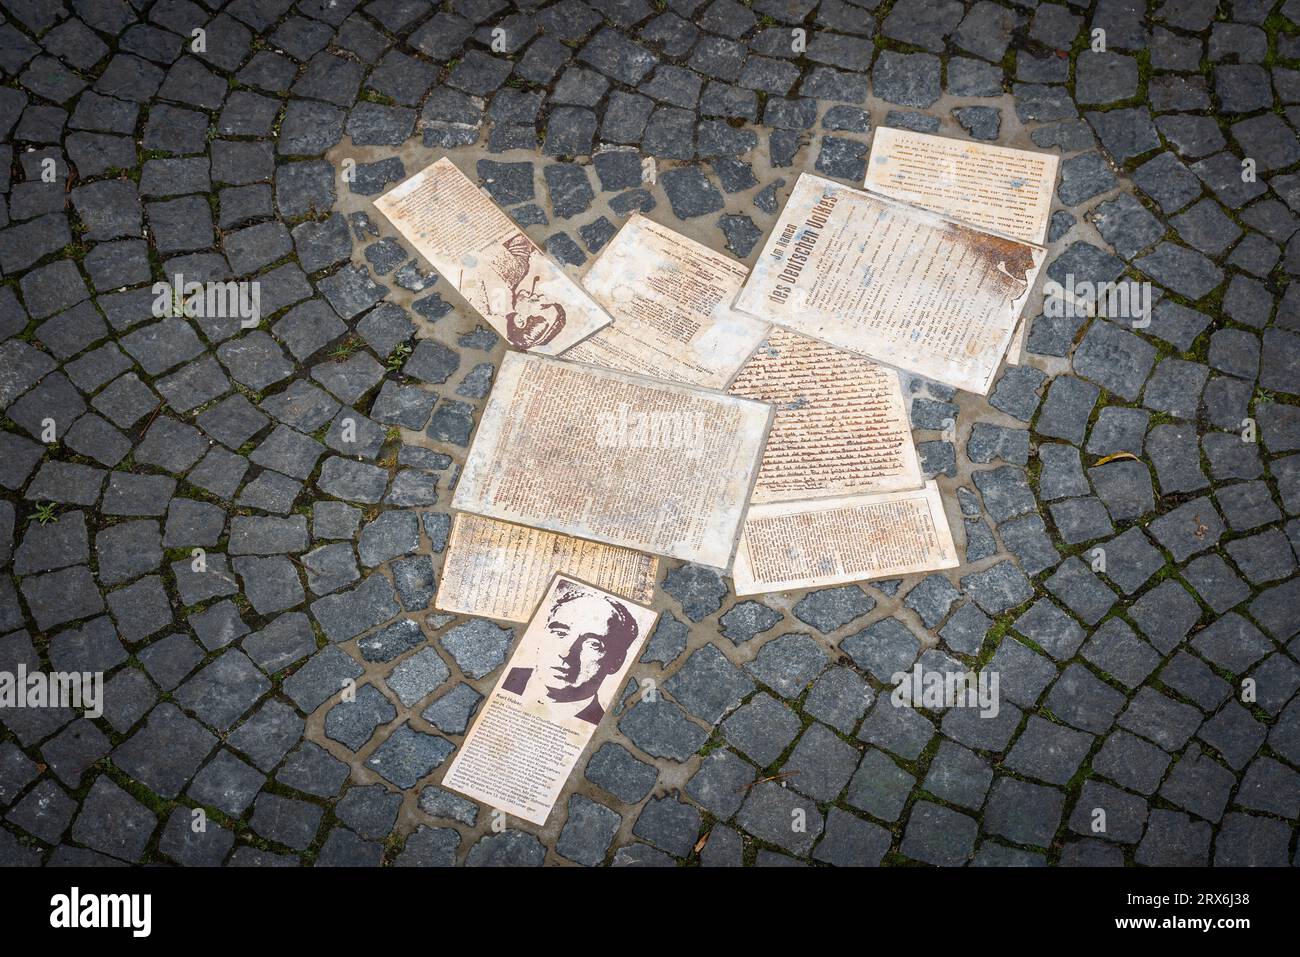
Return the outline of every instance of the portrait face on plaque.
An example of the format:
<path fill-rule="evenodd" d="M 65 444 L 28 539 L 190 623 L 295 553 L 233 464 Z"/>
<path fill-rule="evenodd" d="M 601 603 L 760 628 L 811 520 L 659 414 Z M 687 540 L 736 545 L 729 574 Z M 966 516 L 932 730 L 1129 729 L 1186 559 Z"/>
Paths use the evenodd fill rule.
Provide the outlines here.
<path fill-rule="evenodd" d="M 594 725 L 603 718 L 605 706 L 617 689 L 605 686 L 622 671 L 630 649 L 637 643 L 640 631 L 636 618 L 622 600 L 578 583 L 561 579 L 547 609 L 543 636 L 536 650 L 531 667 L 514 667 L 508 675 L 503 687 L 514 694 L 539 696 L 571 713 L 573 717 Z"/>
<path fill-rule="evenodd" d="M 513 310 L 506 314 L 508 342 L 522 349 L 526 349 L 549 342 L 560 332 L 565 322 L 565 311 L 561 305 L 544 297 L 528 291 L 521 291 L 516 297 Z"/>
<path fill-rule="evenodd" d="M 522 232 L 503 240 L 501 253 L 494 262 L 496 272 L 509 288 L 494 311 L 502 313 L 508 342 L 519 348 L 527 349 L 550 342 L 565 327 L 566 311 L 546 290 L 537 288 L 543 277 L 534 258 L 541 254 Z"/>
<path fill-rule="evenodd" d="M 652 608 L 557 572 L 534 610 L 502 676 L 485 701 L 443 778 L 443 786 L 540 826 L 544 825 L 579 759 L 621 689 L 623 680 L 659 616 Z"/>

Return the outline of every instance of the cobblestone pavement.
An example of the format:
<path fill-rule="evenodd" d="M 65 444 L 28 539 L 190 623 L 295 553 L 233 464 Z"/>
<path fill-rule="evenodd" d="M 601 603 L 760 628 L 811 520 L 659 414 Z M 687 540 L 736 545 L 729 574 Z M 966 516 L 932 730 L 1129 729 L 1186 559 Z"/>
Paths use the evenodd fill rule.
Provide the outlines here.
<path fill-rule="evenodd" d="M 239 864 L 1293 864 L 1300 797 L 1300 577 L 1300 285 L 1300 140 L 1300 0 L 1166 0 L 1145 17 L 1129 1 L 937 0 L 449 0 L 0 0 L 0 409 L 0 669 L 106 671 L 103 717 L 50 708 L 0 712 L 0 862 Z M 951 573 L 738 601 L 714 572 L 664 563 L 660 623 L 632 677 L 656 679 L 657 698 L 631 691 L 601 729 L 544 829 L 510 821 L 438 787 L 447 759 L 508 654 L 516 631 L 432 610 L 453 483 L 504 348 L 367 208 L 389 186 L 447 152 L 575 275 L 635 209 L 749 260 L 802 169 L 860 184 L 872 130 L 887 124 L 1061 152 L 1047 276 L 1060 282 L 1152 281 L 1158 301 L 1150 323 L 1042 316 L 1034 299 L 1024 365 L 1005 368 L 989 400 L 911 384 L 913 423 L 926 470 L 938 474 L 965 562 Z M 918 661 L 927 669 L 981 668 L 1000 675 L 999 717 L 892 707 L 886 682 Z M 152 282 L 258 279 L 263 322 L 155 316 Z M 642 183 L 642 156 L 656 157 L 657 183 Z"/>

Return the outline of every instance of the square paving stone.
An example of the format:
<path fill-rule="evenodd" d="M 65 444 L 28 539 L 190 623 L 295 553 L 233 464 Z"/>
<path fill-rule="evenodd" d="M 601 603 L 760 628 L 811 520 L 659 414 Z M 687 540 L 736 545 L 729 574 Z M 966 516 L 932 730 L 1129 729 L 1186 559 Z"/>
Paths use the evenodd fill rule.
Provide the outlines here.
<path fill-rule="evenodd" d="M 641 761 L 620 745 L 610 742 L 601 746 L 589 761 L 585 771 L 586 778 L 627 804 L 636 804 L 653 788 L 657 775 L 654 766 Z M 717 778 L 718 772 L 705 773 L 705 766 L 723 759 L 729 752 L 715 751 L 702 764 L 700 770 L 687 786 L 688 793 L 705 807 L 725 817 L 730 815 L 740 803 L 739 795 L 735 798 L 734 805 L 726 814 L 709 802 L 713 792 L 725 800 L 730 800 L 726 792 L 726 775 L 721 784 L 710 786 L 704 782 Z M 740 786 L 752 779 L 752 769 L 740 762 L 749 774 Z"/>
<path fill-rule="evenodd" d="M 261 391 L 293 374 L 293 365 L 285 357 L 280 348 L 268 334 L 259 330 L 254 330 L 239 339 L 226 342 L 217 348 L 217 356 L 236 381 L 255 391 Z"/>
<path fill-rule="evenodd" d="M 883 752 L 868 748 L 848 785 L 844 800 L 853 807 L 866 812 L 881 820 L 894 822 L 898 820 L 906 803 L 907 798 L 916 783 L 915 778 L 899 767 Z"/>
<path fill-rule="evenodd" d="M 1212 479 L 1217 482 L 1235 479 L 1254 479 L 1262 476 L 1263 468 L 1256 444 L 1243 442 L 1241 435 L 1232 433 L 1214 432 L 1202 436 L 1202 450 L 1208 462 Z"/>
<path fill-rule="evenodd" d="M 739 867 L 743 865 L 743 840 L 738 832 L 731 828 L 723 825 L 715 825 L 709 830 L 706 844 L 700 851 L 700 867 Z"/>
<path fill-rule="evenodd" d="M 772 628 L 784 617 L 782 613 L 756 601 L 740 601 L 718 619 L 723 635 L 738 644 L 752 639 L 757 635 Z"/>
<path fill-rule="evenodd" d="M 23 576 L 36 572 L 50 571 L 71 565 L 88 562 L 89 556 L 88 536 L 84 513 L 78 510 L 59 515 L 53 521 L 43 524 L 39 521 L 30 522 L 14 555 L 14 572 Z"/>
<path fill-rule="evenodd" d="M 970 601 L 955 611 L 939 635 L 944 638 L 944 643 L 959 654 L 978 655 L 984 643 L 984 637 L 993 624 L 992 619 Z"/>
<path fill-rule="evenodd" d="M 1014 517 L 1036 511 L 1036 503 L 1023 469 L 1009 464 L 994 469 L 977 471 L 973 475 L 973 480 L 979 491 L 988 514 L 996 523 L 1000 524 Z"/>
<path fill-rule="evenodd" d="M 269 772 L 301 738 L 304 723 L 290 707 L 274 700 L 268 700 L 227 738 L 227 743 L 250 759 L 254 765 L 264 772 Z"/>
<path fill-rule="evenodd" d="M 378 784 L 366 786 L 352 786 L 336 806 L 336 813 L 340 820 L 365 838 L 379 840 L 387 836 L 395 823 L 401 803 L 401 795 L 389 791 Z"/>
<path fill-rule="evenodd" d="M 511 829 L 500 833 L 481 838 L 468 852 L 465 861 L 466 867 L 503 867 L 542 866 L 546 849 L 534 835 Z M 645 845 L 640 846 L 655 854 L 660 853 Z M 665 855 L 664 860 L 672 861 Z"/>
<path fill-rule="evenodd" d="M 797 603 L 792 610 L 795 617 L 825 634 L 832 632 L 871 611 L 876 603 L 858 586 L 852 585 L 816 591 L 806 596 Z"/>
<path fill-rule="evenodd" d="M 1057 570 L 1045 583 L 1047 589 L 1087 624 L 1096 625 L 1117 600 L 1114 592 L 1107 586 L 1078 558 L 1072 556 L 1064 561 Z"/>
<path fill-rule="evenodd" d="M 403 867 L 415 866 L 422 867 L 434 866 L 443 867 L 454 866 L 456 854 L 460 841 L 459 831 L 449 828 L 431 828 L 421 824 L 407 839 L 403 850 L 394 861 L 394 866 Z"/>
<path fill-rule="evenodd" d="M 241 817 L 259 792 L 265 780 L 265 776 L 252 768 L 227 750 L 221 749 L 212 760 L 197 773 L 186 792 L 189 797 L 200 804 L 214 807 L 233 817 Z"/>
<path fill-rule="evenodd" d="M 323 812 L 322 808 L 308 802 L 263 792 L 256 800 L 250 826 L 259 835 L 295 850 L 304 850 L 314 840 Z"/>
<path fill-rule="evenodd" d="M 206 723 L 220 731 L 227 731 L 263 695 L 271 689 L 271 684 L 244 654 L 237 650 L 229 649 L 183 684 L 176 692 L 176 700 Z"/>
<path fill-rule="evenodd" d="M 1090 431 L 1087 452 L 1103 457 L 1124 451 L 1141 457 L 1144 449 L 1145 437 L 1151 416 L 1147 411 L 1119 406 L 1107 406 L 1101 410 Z"/>
<path fill-rule="evenodd" d="M 234 602 L 222 601 L 210 605 L 198 613 L 190 616 L 190 626 L 205 648 L 212 650 L 222 648 L 248 633 L 248 627 L 239 616 L 239 610 Z"/>
<path fill-rule="evenodd" d="M 1155 510 L 1154 492 L 1149 470 L 1144 463 L 1120 459 L 1089 469 L 1088 474 L 1099 499 L 1111 519 L 1122 521 L 1139 518 Z M 1086 534 L 1090 531 L 1100 531 L 1094 537 L 1109 534 L 1111 530 L 1101 531 L 1100 515 L 1072 516 L 1082 520 L 1082 526 L 1076 529 L 1077 534 Z"/>
<path fill-rule="evenodd" d="M 1289 832 L 1285 824 L 1275 820 L 1248 815 L 1234 813 L 1226 816 L 1216 841 L 1214 862 L 1215 866 L 1242 867 L 1286 866 L 1287 862 Z"/>
<path fill-rule="evenodd" d="M 64 623 L 95 614 L 103 610 L 105 605 L 86 566 L 77 566 L 38 576 L 29 576 L 22 581 L 22 592 L 39 628 L 45 630 Z"/>
<path fill-rule="evenodd" d="M 126 660 L 127 653 L 107 616 L 101 616 L 88 622 L 80 628 L 64 630 L 49 640 L 48 653 L 51 665 L 57 671 L 108 672 Z"/>
<path fill-rule="evenodd" d="M 196 429 L 169 417 L 164 416 L 156 419 L 145 434 L 144 439 L 135 449 L 135 461 L 158 467 L 175 474 L 183 473 L 196 463 L 209 448 L 210 442 Z"/>
<path fill-rule="evenodd" d="M 255 479 L 247 484 L 236 500 L 236 504 L 245 507 L 283 514 L 287 514 L 292 508 L 303 487 L 301 483 L 272 470 L 263 470 Z"/>
<path fill-rule="evenodd" d="M 424 648 L 398 665 L 384 681 L 390 690 L 394 692 L 405 706 L 411 707 L 443 684 L 450 676 L 450 671 L 436 651 L 431 648 Z M 434 716 L 425 718 L 436 724 L 434 717 L 441 717 L 435 712 Z M 475 693 L 475 702 L 479 699 Z"/>
<path fill-rule="evenodd" d="M 565 825 L 556 843 L 556 852 L 567 859 L 588 866 L 595 866 L 603 862 L 622 822 L 622 817 L 612 810 L 580 794 L 575 794 L 570 797 Z"/>
<path fill-rule="evenodd" d="M 166 513 L 167 506 L 176 486 L 176 480 L 160 476 L 132 474 L 118 471 L 111 473 L 104 497 L 102 508 L 105 514 L 123 516 L 160 516 Z"/>
<path fill-rule="evenodd" d="M 30 834 L 49 844 L 58 844 L 78 808 L 77 803 L 65 793 L 59 785 L 49 778 L 44 778 L 34 788 L 6 814 L 6 819 Z"/>
<path fill-rule="evenodd" d="M 721 210 L 724 206 L 722 195 L 697 166 L 670 169 L 659 178 L 676 216 L 681 219 L 690 219 Z"/>
<path fill-rule="evenodd" d="M 348 766 L 331 755 L 323 748 L 312 742 L 302 742 L 287 758 L 274 777 L 278 782 L 302 792 L 320 797 L 331 797 L 338 793 L 349 774 Z"/>
<path fill-rule="evenodd" d="M 1154 520 L 1146 528 L 1164 548 L 1169 550 L 1175 561 L 1181 562 L 1200 552 L 1215 546 L 1225 530 L 1222 520 L 1208 497 L 1203 496 L 1184 503 Z"/>
<path fill-rule="evenodd" d="M 754 690 L 755 685 L 713 645 L 708 644 L 695 651 L 686 661 L 664 684 L 665 690 L 690 713 L 709 724 L 715 724 L 737 707 Z"/>
<path fill-rule="evenodd" d="M 1035 715 L 1031 715 L 1027 724 L 1004 762 L 1009 769 L 1052 784 L 1066 785 L 1077 771 L 1091 747 L 1094 739 L 1091 735 L 1052 723 Z"/>
<path fill-rule="evenodd" d="M 1247 580 L 1256 585 L 1291 577 L 1297 566 L 1288 536 L 1278 528 L 1269 528 L 1260 533 L 1226 543 L 1225 549 Z"/>
<path fill-rule="evenodd" d="M 50 770 L 69 788 L 79 788 L 84 772 L 112 749 L 108 739 L 91 721 L 84 718 L 70 723 L 41 747 L 41 754 Z"/>
<path fill-rule="evenodd" d="M 108 594 L 108 604 L 122 638 L 130 643 L 134 643 L 152 635 L 173 622 L 173 616 L 169 600 L 158 576 L 152 574 L 130 585 Z"/>
<path fill-rule="evenodd" d="M 172 563 L 170 567 L 175 581 L 177 593 L 182 605 L 192 607 L 211 598 L 236 594 L 239 589 L 223 555 L 215 553 L 201 558 L 185 559 Z"/>
<path fill-rule="evenodd" d="M 1215 498 L 1229 527 L 1235 531 L 1247 531 L 1281 519 L 1282 515 L 1273 500 L 1267 484 L 1261 480 L 1251 482 L 1237 483 L 1220 487 L 1215 492 Z"/>
<path fill-rule="evenodd" d="M 852 658 L 855 664 L 881 681 L 888 681 L 895 673 L 907 670 L 915 660 L 920 649 L 920 642 L 902 622 L 895 618 L 884 618 L 859 632 L 840 641 L 840 648 Z"/>
<path fill-rule="evenodd" d="M 790 756 L 782 767 L 782 771 L 795 772 L 789 780 L 790 785 L 802 793 L 821 801 L 832 801 L 838 796 L 851 777 L 858 762 L 858 752 L 823 725 L 814 723 L 802 735 Z"/>
<path fill-rule="evenodd" d="M 310 713 L 343 689 L 346 682 L 353 681 L 363 673 L 362 667 L 351 657 L 336 647 L 327 647 L 320 650 L 283 683 L 283 689 L 290 699 L 305 712 Z"/>
<path fill-rule="evenodd" d="M 677 600 L 683 610 L 692 621 L 698 621 L 716 612 L 722 606 L 722 599 L 727 593 L 727 586 L 715 571 L 694 565 L 686 565 L 669 572 L 663 583 L 663 590 Z"/>
<path fill-rule="evenodd" d="M 914 805 L 900 847 L 900 853 L 915 860 L 938 866 L 961 866 L 972 856 L 978 826 L 975 819 L 927 801 L 922 801 Z"/>
<path fill-rule="evenodd" d="M 1202 726 L 1198 733 L 1198 738 L 1215 749 L 1232 770 L 1241 771 L 1251 760 L 1264 742 L 1269 729 L 1258 721 L 1241 705 L 1231 700 L 1216 714 Z"/>
<path fill-rule="evenodd" d="M 1190 700 L 1206 711 L 1212 711 L 1232 694 L 1232 686 L 1214 672 L 1205 662 L 1184 650 L 1179 650 L 1160 672 L 1160 682 L 1174 692 Z"/>
<path fill-rule="evenodd" d="M 514 629 L 506 629 L 482 620 L 472 620 L 453 627 L 439 637 L 439 643 L 466 676 L 475 679 L 482 677 L 499 667 L 505 660 L 507 650 L 514 638 Z"/>
<path fill-rule="evenodd" d="M 1084 497 L 1064 500 L 1054 503 L 1050 508 L 1052 518 L 1063 541 L 1071 545 L 1094 540 L 1113 534 L 1114 528 L 1106 508 L 1100 499 L 1093 497 Z"/>
<path fill-rule="evenodd" d="M 984 570 L 964 577 L 960 580 L 962 586 L 983 611 L 991 615 L 999 615 L 1023 604 L 1032 597 L 1033 589 L 1023 572 L 1011 561 L 1002 561 Z"/>
<path fill-rule="evenodd" d="M 201 428 L 214 438 L 233 449 L 238 449 L 267 425 L 270 420 L 253 406 L 243 394 L 235 394 L 208 408 L 198 415 L 197 421 Z"/>
<path fill-rule="evenodd" d="M 1230 792 L 1236 783 L 1233 774 L 1204 753 L 1200 748 L 1194 746 L 1189 748 L 1175 763 L 1158 794 L 1176 805 L 1212 822 L 1218 822 L 1228 801 Z"/>
<path fill-rule="evenodd" d="M 944 800 L 976 811 L 982 806 L 993 776 L 992 771 L 984 760 L 966 748 L 947 740 L 943 740 L 931 761 L 923 786 L 925 790 Z"/>
<path fill-rule="evenodd" d="M 838 866 L 851 867 L 877 866 L 889 849 L 891 841 L 891 833 L 878 825 L 863 820 L 839 808 L 833 807 L 828 811 L 825 832 L 813 855 L 815 859 Z"/>
<path fill-rule="evenodd" d="M 235 836 L 231 831 L 214 822 L 206 823 L 204 829 L 196 831 L 192 825 L 192 815 L 186 808 L 177 807 L 172 813 L 162 832 L 159 842 L 159 851 L 182 866 L 195 867 L 218 867 L 234 844 Z"/>
<path fill-rule="evenodd" d="M 633 827 L 633 834 L 680 858 L 685 858 L 691 853 L 698 837 L 701 821 L 700 813 L 691 805 L 671 797 L 664 797 L 647 802 Z"/>
<path fill-rule="evenodd" d="M 1099 395 L 1099 389 L 1091 384 L 1069 376 L 1062 375 L 1055 378 L 1049 388 L 1039 413 L 1036 430 L 1041 434 L 1066 440 L 1077 446 L 1083 442 L 1088 420 Z"/>
<path fill-rule="evenodd" d="M 702 760 L 699 768 L 686 785 L 686 793 L 710 812 L 723 819 L 728 819 L 739 809 L 751 787 L 756 775 L 753 767 L 735 754 L 725 749 L 720 749 L 712 752 Z M 653 783 L 648 772 L 638 772 L 646 781 L 647 790 Z M 629 790 L 638 790 L 639 784 Z"/>
<path fill-rule="evenodd" d="M 1162 750 L 1142 739 L 1119 729 L 1109 737 L 1094 757 L 1092 763 L 1094 771 L 1115 781 L 1125 787 L 1145 795 L 1151 795 L 1158 786 L 1171 759 Z"/>
<path fill-rule="evenodd" d="M 738 826 L 759 838 L 795 854 L 806 854 L 823 830 L 824 819 L 813 803 L 774 782 L 762 782 L 751 788 L 736 818 Z"/>
<path fill-rule="evenodd" d="M 121 429 L 129 429 L 155 409 L 159 401 L 153 391 L 139 379 L 133 371 L 117 378 L 91 401 L 92 406 L 104 413 L 104 417 Z"/>
<path fill-rule="evenodd" d="M 1293 663 L 1291 659 L 1278 652 L 1270 656 L 1255 669 L 1254 675 L 1257 686 L 1257 704 L 1268 714 L 1278 714 L 1300 685 L 1300 668 Z"/>
<path fill-rule="evenodd" d="M 164 798 L 176 798 L 205 759 L 217 745 L 217 739 L 197 722 L 183 714 L 175 705 L 164 702 L 155 707 L 144 725 L 113 751 L 112 758 L 114 764 Z"/>
<path fill-rule="evenodd" d="M 1199 712 L 1193 707 L 1174 700 L 1149 687 L 1140 688 L 1119 719 L 1118 725 L 1150 740 L 1171 752 L 1182 748 L 1199 727 L 1203 719 Z"/>
<path fill-rule="evenodd" d="M 1038 454 L 1042 466 L 1039 478 L 1039 493 L 1044 500 L 1051 500 L 1073 495 L 1087 494 L 1088 486 L 1082 470 L 1078 448 L 1053 443 L 1039 445 Z"/>
<path fill-rule="evenodd" d="M 1150 645 L 1138 638 L 1129 626 L 1120 619 L 1111 618 L 1095 631 L 1082 650 L 1083 657 L 1099 669 L 1130 688 L 1137 688 L 1160 663 L 1160 656 Z M 1092 702 L 1102 705 L 1110 695 L 1100 689 L 1094 689 L 1096 696 Z M 1078 724 L 1088 730 L 1099 732 L 1106 728 Z M 1114 710 L 1118 711 L 1119 701 Z"/>
<path fill-rule="evenodd" d="M 1147 447 L 1148 456 L 1154 465 L 1163 495 L 1194 491 L 1207 487 L 1209 483 L 1201 469 L 1196 430 L 1190 425 L 1161 424 L 1152 429 L 1148 436 Z"/>
<path fill-rule="evenodd" d="M 871 688 L 850 668 L 836 667 L 826 672 L 816 682 L 804 702 L 804 710 L 813 717 L 823 721 L 845 734 L 851 734 L 860 719 L 875 698 Z"/>
<path fill-rule="evenodd" d="M 794 740 L 800 729 L 800 723 L 795 714 L 782 704 L 765 693 L 759 693 L 722 723 L 723 735 L 729 743 L 750 757 L 763 768 L 772 764 Z"/>
<path fill-rule="evenodd" d="M 1147 829 L 1134 857 L 1137 863 L 1148 866 L 1205 866 L 1208 862 L 1212 833 L 1211 826 L 1206 821 L 1197 821 L 1180 812 L 1162 809 L 1153 809 L 1150 814 Z"/>
<path fill-rule="evenodd" d="M 181 634 L 173 634 L 153 642 L 138 653 L 138 657 L 145 670 L 164 691 L 172 691 L 203 658 L 202 650 L 188 637 Z"/>
<path fill-rule="evenodd" d="M 1061 819 L 1064 803 L 1064 795 L 1055 789 L 1003 777 L 998 780 L 990 794 L 984 817 L 984 830 L 1019 843 L 1043 847 L 1049 846 Z"/>
<path fill-rule="evenodd" d="M 407 618 L 396 621 L 361 639 L 356 647 L 366 661 L 391 661 L 425 641 L 425 637 L 419 626 L 414 620 Z"/>
<path fill-rule="evenodd" d="M 74 840 L 92 849 L 129 862 L 139 861 L 150 838 L 158 823 L 153 813 L 102 774 L 92 786 L 73 825 L 71 834 Z"/>
<path fill-rule="evenodd" d="M 244 593 L 259 615 L 268 615 L 294 607 L 304 601 L 305 595 L 298 572 L 293 563 L 282 555 L 261 558 L 248 556 L 241 556 L 233 560 L 232 564 L 242 583 Z"/>
<path fill-rule="evenodd" d="M 1298 795 L 1296 773 L 1272 758 L 1261 758 L 1252 763 L 1244 776 L 1234 802 L 1243 807 L 1281 815 L 1285 817 L 1294 817 L 1297 812 Z"/>
<path fill-rule="evenodd" d="M 248 460 L 241 455 L 237 455 L 218 446 L 208 452 L 187 478 L 187 482 L 206 492 L 210 492 L 218 498 L 231 499 L 237 491 L 244 475 L 248 470 Z"/>
<path fill-rule="evenodd" d="M 933 628 L 941 622 L 961 593 L 945 576 L 938 574 L 930 574 L 910 591 L 904 601 L 905 605 L 917 613 L 927 628 Z"/>
<path fill-rule="evenodd" d="M 1129 616 L 1162 654 L 1168 654 L 1184 638 L 1201 616 L 1201 611 L 1194 598 L 1176 581 L 1166 580 L 1147 592 L 1130 607 Z"/>
<path fill-rule="evenodd" d="M 1141 529 L 1133 527 L 1101 546 L 1105 555 L 1105 567 L 1101 569 L 1102 573 L 1126 594 L 1131 595 L 1164 566 L 1164 556 L 1151 543 Z"/>
<path fill-rule="evenodd" d="M 1264 635 L 1254 624 L 1235 612 L 1228 612 L 1197 633 L 1191 645 L 1204 657 L 1217 666 L 1234 674 L 1241 674 L 1272 650 L 1272 645 Z"/>
<path fill-rule="evenodd" d="M 992 406 L 1024 422 L 1030 422 L 1040 403 L 1038 391 L 1047 376 L 1041 371 L 1028 366 L 1011 366 L 1006 369 L 998 380 L 989 400 Z"/>
<path fill-rule="evenodd" d="M 405 723 L 392 732 L 384 742 L 372 752 L 366 762 L 367 766 L 398 788 L 410 788 L 444 761 L 454 749 L 453 745 L 444 738 L 415 730 L 409 723 Z"/>
<path fill-rule="evenodd" d="M 889 697 L 881 697 L 861 726 L 857 734 L 858 739 L 877 746 L 907 760 L 916 760 L 934 734 L 934 727 L 930 721 L 908 704 L 895 705 Z"/>
<path fill-rule="evenodd" d="M 1069 822 L 1070 829 L 1077 833 L 1096 836 L 1100 839 L 1135 845 L 1141 838 L 1148 814 L 1147 803 L 1140 798 L 1101 782 L 1089 780 L 1084 783 Z"/>
<path fill-rule="evenodd" d="M 272 675 L 289 667 L 315 651 L 315 637 L 307 616 L 297 612 L 291 612 L 279 616 L 260 630 L 248 635 L 241 643 L 243 650 L 260 668 Z M 240 621 L 234 630 L 238 635 L 247 631 Z M 230 640 L 225 634 L 221 639 Z M 212 644 L 205 639 L 205 644 Z"/>
<path fill-rule="evenodd" d="M 772 639 L 763 645 L 755 659 L 746 666 L 746 671 L 757 680 L 770 687 L 783 697 L 791 699 L 798 697 L 813 679 L 824 670 L 828 662 L 827 653 L 808 635 L 791 634 Z"/>
<path fill-rule="evenodd" d="M 215 236 L 212 223 L 212 212 L 205 199 L 195 196 L 187 196 L 175 199 L 147 204 L 145 208 L 156 248 L 160 254 L 166 255 L 202 250 L 212 246 Z"/>

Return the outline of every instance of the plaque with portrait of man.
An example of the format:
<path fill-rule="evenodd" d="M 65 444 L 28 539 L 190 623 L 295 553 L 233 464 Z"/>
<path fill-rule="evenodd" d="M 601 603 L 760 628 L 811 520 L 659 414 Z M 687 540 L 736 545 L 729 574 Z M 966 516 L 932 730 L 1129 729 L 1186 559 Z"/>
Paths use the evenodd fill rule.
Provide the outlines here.
<path fill-rule="evenodd" d="M 502 211 L 482 190 L 445 157 L 393 188 L 375 202 L 375 207 L 431 266 L 512 346 L 522 351 L 559 354 L 610 323 L 612 318 Z"/>
<path fill-rule="evenodd" d="M 657 611 L 568 576 L 557 573 L 520 639 L 515 651 L 455 755 L 443 782 L 444 786 L 536 824 L 544 824 L 580 755 L 622 690 L 627 672 L 657 621 Z"/>

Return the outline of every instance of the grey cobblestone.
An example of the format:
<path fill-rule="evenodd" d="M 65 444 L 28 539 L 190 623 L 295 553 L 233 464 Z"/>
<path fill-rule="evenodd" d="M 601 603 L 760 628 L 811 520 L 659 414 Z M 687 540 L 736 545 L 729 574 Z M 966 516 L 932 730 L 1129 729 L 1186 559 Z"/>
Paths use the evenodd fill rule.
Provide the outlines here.
<path fill-rule="evenodd" d="M 427 16 L 399 3 L 279 11 L 235 5 L 208 22 L 208 50 L 178 58 L 168 36 L 189 32 L 185 4 L 120 14 L 94 4 L 17 5 L 1 30 L 0 305 L 0 663 L 107 671 L 104 715 L 7 713 L 0 721 L 0 859 L 36 862 L 411 864 L 958 864 L 1286 864 L 1300 743 L 1294 613 L 1300 520 L 1300 440 L 1295 182 L 1291 12 L 1174 3 L 1147 21 L 1122 5 L 897 4 L 672 2 L 662 9 L 639 3 L 458 3 Z M 1152 280 L 1151 320 L 1029 314 L 1025 361 L 1004 367 L 987 399 L 922 388 L 911 407 L 922 466 L 959 505 L 958 570 L 736 601 L 726 576 L 666 561 L 660 622 L 633 668 L 634 688 L 545 827 L 491 832 L 477 805 L 435 786 L 509 654 L 518 630 L 434 611 L 451 521 L 446 505 L 504 348 L 367 204 L 445 152 L 557 258 L 584 266 L 636 210 L 748 261 L 802 170 L 861 183 L 873 130 L 881 124 L 1038 148 L 1061 156 L 1045 271 L 1054 281 Z M 999 673 L 999 716 L 895 708 L 887 699 L 894 672 L 956 664 Z M 218 317 L 154 316 L 150 285 L 179 271 L 194 280 L 259 279 L 262 328 Z M 185 800 L 228 815 L 200 838 L 186 828 Z M 397 815 L 404 790 L 420 790 L 419 808 Z M 1091 833 L 1091 808 L 1107 810 L 1108 832 Z M 1256 701 L 1236 700 L 1242 678 L 1255 680 Z M 803 55 L 790 48 L 792 28 L 808 30 Z M 1080 41 L 1105 28 L 1106 53 Z M 499 25 L 507 47 L 486 52 Z"/>

